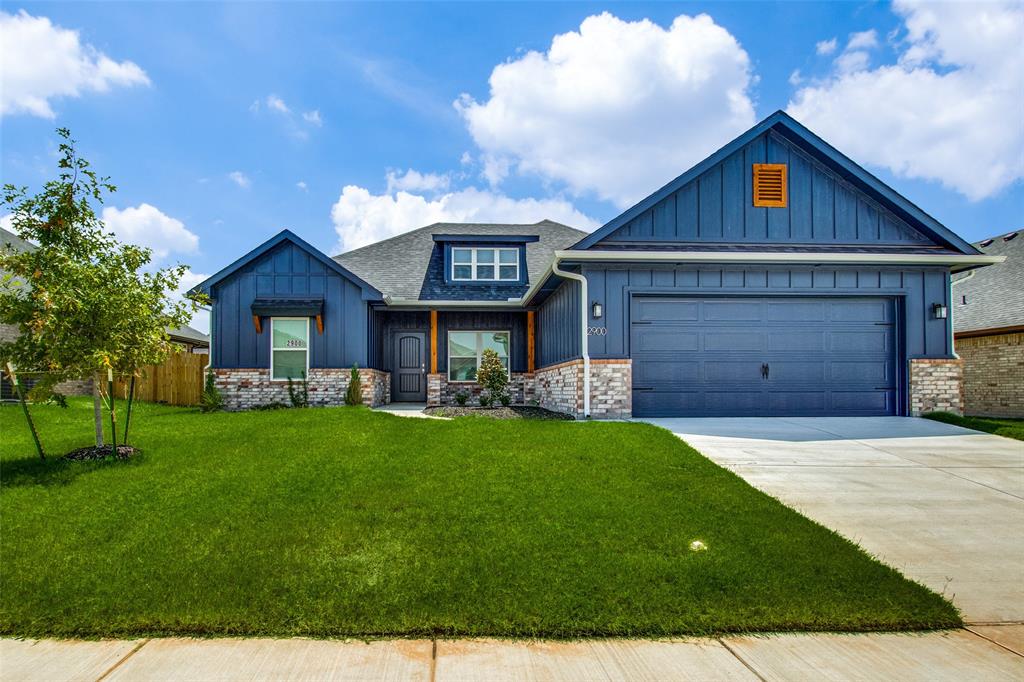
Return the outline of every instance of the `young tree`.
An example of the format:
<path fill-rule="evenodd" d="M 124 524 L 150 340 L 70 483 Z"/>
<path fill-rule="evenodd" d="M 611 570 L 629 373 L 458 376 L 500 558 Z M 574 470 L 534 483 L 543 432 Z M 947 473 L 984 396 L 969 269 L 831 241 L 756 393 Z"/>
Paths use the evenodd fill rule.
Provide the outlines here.
<path fill-rule="evenodd" d="M 477 372 L 477 382 L 487 390 L 487 403 L 493 405 L 502 400 L 509 382 L 508 373 L 497 352 L 492 349 L 484 349 L 482 354 L 479 368 Z"/>
<path fill-rule="evenodd" d="M 117 190 L 107 178 L 98 176 L 77 153 L 68 129 L 56 130 L 61 139 L 58 179 L 47 182 L 38 194 L 29 197 L 26 188 L 4 185 L 0 204 L 11 213 L 12 225 L 18 236 L 37 245 L 33 250 L 0 253 L 0 320 L 17 326 L 19 334 L 13 341 L 0 343 L 0 360 L 26 371 L 46 372 L 32 390 L 35 396 L 47 395 L 61 381 L 94 375 L 98 387 L 104 385 L 108 372 L 134 375 L 144 364 L 160 364 L 172 349 L 165 328 L 185 325 L 201 301 L 174 301 L 172 295 L 187 267 L 182 265 L 163 269 L 150 268 L 151 253 L 148 249 L 118 242 L 94 212 L 93 202 L 102 204 L 104 195 Z M 94 391 L 97 446 L 103 445 L 99 390 Z M 107 395 L 113 428 L 114 395 Z"/>
<path fill-rule="evenodd" d="M 354 364 L 350 373 L 350 378 L 345 397 L 345 404 L 351 406 L 362 405 L 362 388 L 361 379 L 357 365 Z"/>

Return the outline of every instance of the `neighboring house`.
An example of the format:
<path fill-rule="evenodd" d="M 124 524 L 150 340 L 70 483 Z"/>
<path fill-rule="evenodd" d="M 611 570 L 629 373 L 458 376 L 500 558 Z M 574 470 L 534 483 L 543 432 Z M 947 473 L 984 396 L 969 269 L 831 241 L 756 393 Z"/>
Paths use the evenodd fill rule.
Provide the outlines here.
<path fill-rule="evenodd" d="M 187 352 L 197 354 L 205 354 L 209 353 L 209 336 L 197 330 L 190 326 L 186 325 L 178 328 L 168 328 L 167 331 L 170 341 L 184 348 Z"/>
<path fill-rule="evenodd" d="M 1015 231 L 975 243 L 975 247 L 987 255 L 1005 256 L 1005 262 L 959 276 L 953 282 L 953 318 L 956 353 L 962 358 L 964 375 L 965 413 L 973 415 L 1024 418 L 1024 231 Z"/>
<path fill-rule="evenodd" d="M 233 409 L 287 399 L 287 380 L 307 377 L 313 403 L 342 403 L 351 366 L 358 365 L 367 404 L 402 401 L 448 404 L 460 393 L 476 394 L 475 374 L 483 349 L 494 348 L 510 370 L 514 398 L 580 416 L 893 415 L 961 409 L 960 361 L 953 354 L 949 275 L 1000 260 L 980 252 L 782 112 L 777 112 L 589 236 L 549 220 L 531 225 L 436 224 L 331 258 L 286 229 L 196 287 L 212 298 L 212 365 L 228 405 Z"/>

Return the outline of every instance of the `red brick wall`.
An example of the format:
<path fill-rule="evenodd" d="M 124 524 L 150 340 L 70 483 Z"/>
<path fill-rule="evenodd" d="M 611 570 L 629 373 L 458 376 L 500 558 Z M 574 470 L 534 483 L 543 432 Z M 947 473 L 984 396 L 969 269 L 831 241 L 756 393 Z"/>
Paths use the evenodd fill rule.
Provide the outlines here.
<path fill-rule="evenodd" d="M 1024 418 L 1024 333 L 1015 333 L 955 339 L 955 349 L 963 362 L 965 403 L 965 413 L 969 415 Z"/>

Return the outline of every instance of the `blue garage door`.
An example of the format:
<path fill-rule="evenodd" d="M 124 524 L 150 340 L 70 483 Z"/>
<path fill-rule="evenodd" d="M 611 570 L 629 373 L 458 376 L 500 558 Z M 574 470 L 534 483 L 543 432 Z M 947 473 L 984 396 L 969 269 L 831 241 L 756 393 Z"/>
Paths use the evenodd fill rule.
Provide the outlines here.
<path fill-rule="evenodd" d="M 897 386 L 893 300 L 882 298 L 679 298 L 650 296 L 633 298 L 631 309 L 631 354 L 633 365 L 633 413 L 637 416 L 867 416 L 896 414 Z"/>

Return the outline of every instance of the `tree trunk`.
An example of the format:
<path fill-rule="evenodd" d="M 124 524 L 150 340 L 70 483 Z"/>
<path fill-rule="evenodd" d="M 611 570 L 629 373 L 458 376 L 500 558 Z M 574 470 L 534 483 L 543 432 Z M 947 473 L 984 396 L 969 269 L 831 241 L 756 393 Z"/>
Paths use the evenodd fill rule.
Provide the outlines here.
<path fill-rule="evenodd" d="M 7 369 L 12 383 L 18 395 L 19 400 L 30 429 L 37 452 L 42 460 L 45 460 L 45 455 L 37 432 L 28 407 L 24 390 L 15 372 L 11 363 L 7 363 Z"/>
<path fill-rule="evenodd" d="M 136 377 L 133 373 L 130 380 L 126 416 L 125 420 L 123 441 L 124 445 L 128 445 L 128 433 L 132 415 L 132 411 L 135 389 Z"/>
<path fill-rule="evenodd" d="M 96 445 L 98 447 L 102 447 L 104 443 L 103 438 L 102 409 L 102 401 L 100 385 L 100 376 L 98 372 L 93 379 L 94 420 Z"/>
<path fill-rule="evenodd" d="M 116 412 L 114 382 L 112 370 L 108 370 L 108 377 L 107 375 L 109 401 L 110 419 L 111 432 L 112 452 L 116 457 L 117 449 Z"/>

